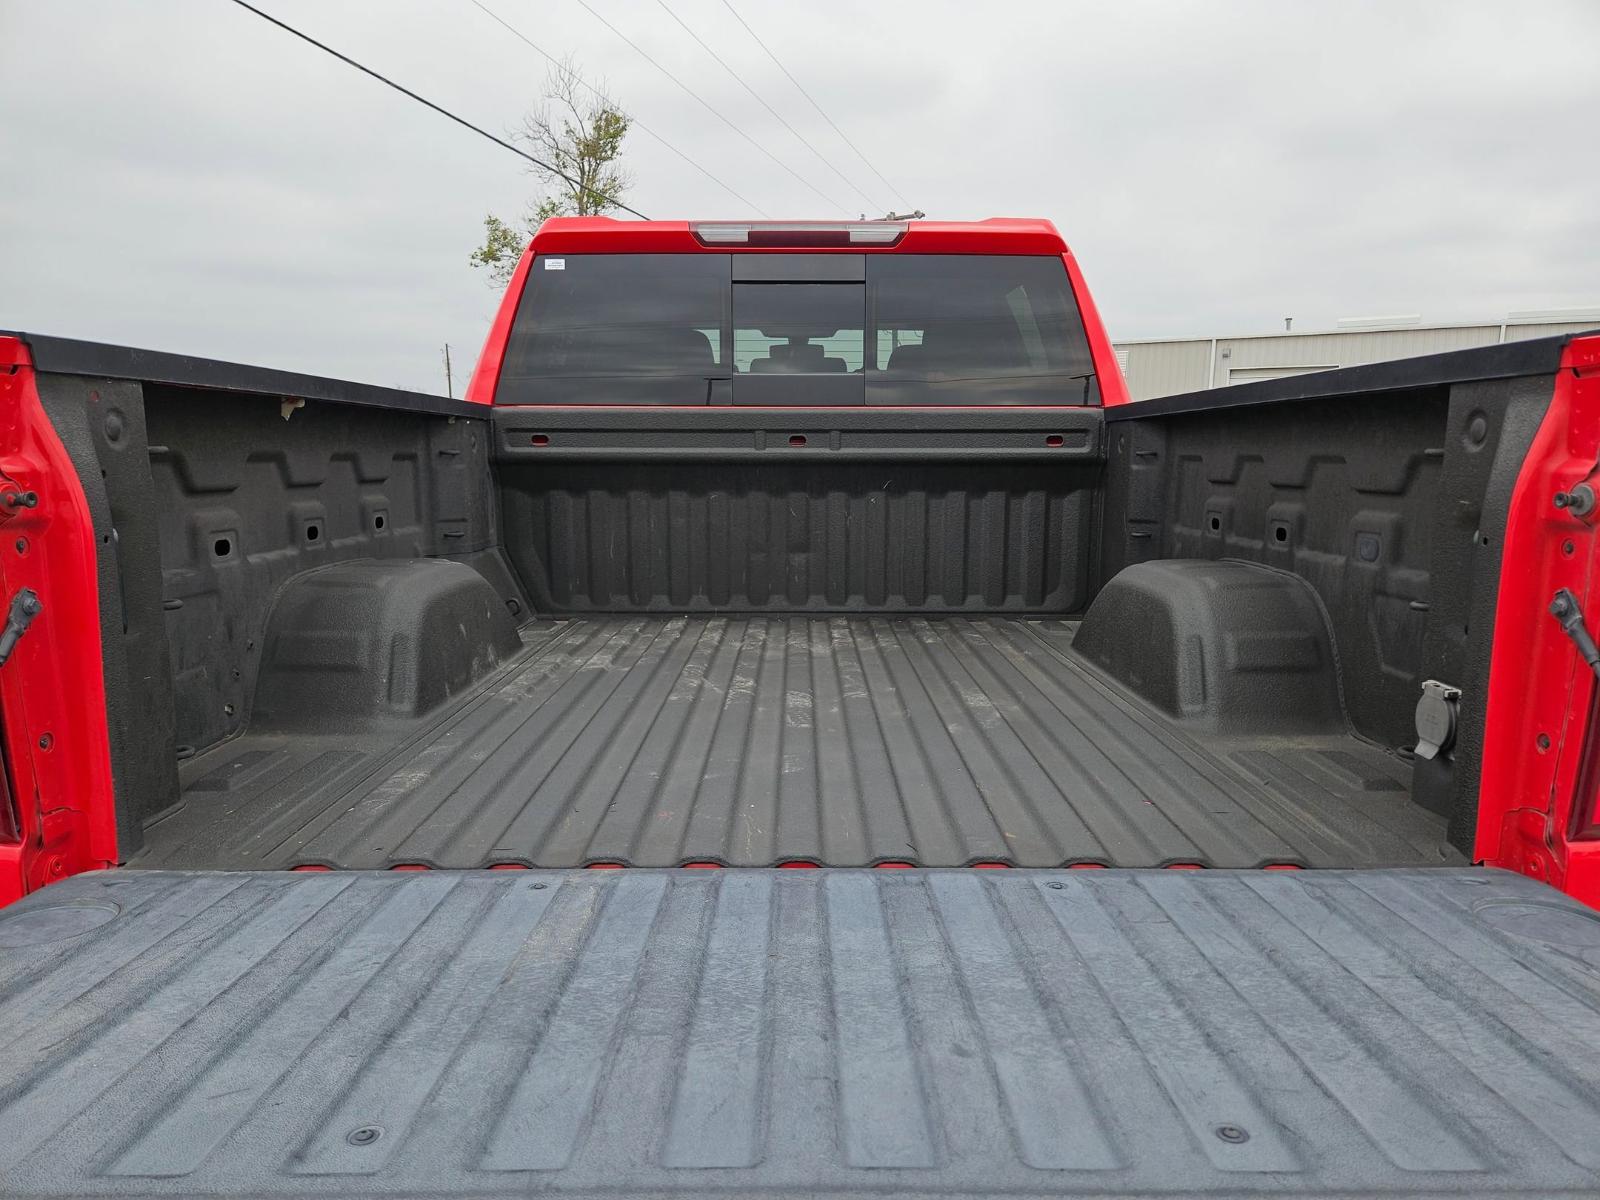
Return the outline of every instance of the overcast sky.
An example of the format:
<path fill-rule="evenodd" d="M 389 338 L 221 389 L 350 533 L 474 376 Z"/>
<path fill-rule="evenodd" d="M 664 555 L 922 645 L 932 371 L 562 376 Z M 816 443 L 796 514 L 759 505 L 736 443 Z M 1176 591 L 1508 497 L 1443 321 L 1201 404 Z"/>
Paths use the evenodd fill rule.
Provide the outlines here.
<path fill-rule="evenodd" d="M 935 217 L 1050 216 L 1079 255 L 1114 337 L 1233 333 L 1328 326 L 1339 317 L 1419 312 L 1428 320 L 1500 319 L 1507 311 L 1600 303 L 1600 2 L 1581 0 L 1386 2 L 807 3 L 731 2 L 893 187 L 892 192 L 830 129 L 718 0 L 666 0 L 672 10 L 881 208 L 911 203 Z M 0 0 L 0 325 L 443 391 L 440 346 L 451 343 L 459 381 L 476 357 L 498 297 L 466 263 L 487 211 L 516 216 L 535 188 L 519 160 L 224 0 Z M 483 0 L 547 51 L 569 53 L 633 115 L 774 217 L 855 216 L 872 208 L 758 104 L 654 1 L 589 0 L 596 11 L 839 207 L 820 199 L 671 82 L 576 0 Z M 536 102 L 546 63 L 469 1 L 254 0 L 261 7 L 498 134 Z M 656 140 L 636 130 L 625 153 L 637 182 L 628 202 L 651 217 L 741 217 L 755 214 Z"/>

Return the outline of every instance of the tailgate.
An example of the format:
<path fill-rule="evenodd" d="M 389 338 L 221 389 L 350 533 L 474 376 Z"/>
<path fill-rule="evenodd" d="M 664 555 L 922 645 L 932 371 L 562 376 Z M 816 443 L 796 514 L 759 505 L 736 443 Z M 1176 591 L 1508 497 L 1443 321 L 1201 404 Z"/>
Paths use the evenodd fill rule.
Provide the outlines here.
<path fill-rule="evenodd" d="M 109 872 L 73 877 L 0 914 L 0 1194 L 443 1195 L 577 1191 L 606 1195 L 745 1193 L 1307 1193 L 1594 1194 L 1600 1180 L 1600 919 L 1549 889 L 1505 872 L 1440 869 L 1350 872 L 864 870 L 284 873 Z"/>

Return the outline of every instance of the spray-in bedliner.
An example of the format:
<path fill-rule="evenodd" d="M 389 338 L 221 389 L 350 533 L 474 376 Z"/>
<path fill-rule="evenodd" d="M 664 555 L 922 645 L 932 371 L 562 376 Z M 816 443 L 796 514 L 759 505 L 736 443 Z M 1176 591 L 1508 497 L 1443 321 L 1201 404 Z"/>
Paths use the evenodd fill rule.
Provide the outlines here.
<path fill-rule="evenodd" d="M 543 622 L 523 631 L 531 646 L 466 697 L 418 722 L 319 735 L 244 735 L 184 765 L 184 805 L 149 827 L 147 849 L 133 865 L 186 868 L 383 867 L 405 863 L 457 869 L 507 863 L 557 868 L 603 862 L 662 867 L 701 860 L 748 867 L 800 860 L 843 867 L 888 861 L 947 867 L 992 860 L 1021 866 L 1201 864 L 1214 867 L 1436 865 L 1463 861 L 1444 839 L 1444 821 L 1409 801 L 1409 763 L 1350 735 L 1253 738 L 1196 734 L 1161 715 L 1071 653 L 1072 623 L 1055 619 L 776 617 L 668 618 L 642 615 Z"/>
<path fill-rule="evenodd" d="M 1156 1196 L 1593 1196 L 1600 1187 L 1599 922 L 1578 904 L 1523 876 L 1460 868 L 1356 872 L 884 871 L 110 872 L 73 877 L 0 914 L 0 1192 L 7 1196 Z"/>

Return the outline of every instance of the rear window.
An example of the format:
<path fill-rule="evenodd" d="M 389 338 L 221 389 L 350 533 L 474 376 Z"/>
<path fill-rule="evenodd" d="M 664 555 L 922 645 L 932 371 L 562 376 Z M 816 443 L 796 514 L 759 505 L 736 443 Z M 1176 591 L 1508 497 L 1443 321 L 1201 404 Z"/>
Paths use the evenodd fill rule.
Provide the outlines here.
<path fill-rule="evenodd" d="M 1093 369 L 1079 313 L 1061 259 L 1037 256 L 887 256 L 873 262 L 872 300 L 876 345 L 874 368 L 882 374 L 877 403 L 973 403 L 952 398 L 981 394 L 989 401 L 1029 404 L 1086 403 L 1086 384 Z M 934 392 L 938 399 L 921 399 Z"/>
<path fill-rule="evenodd" d="M 881 405 L 1082 404 L 1099 402 L 1087 341 L 1062 260 L 1051 256 L 765 255 L 544 255 L 535 260 L 509 339 L 496 400 L 502 404 L 877 404 Z"/>
<path fill-rule="evenodd" d="M 665 255 L 539 257 L 534 263 L 507 348 L 498 394 L 499 403 L 642 403 L 693 404 L 706 402 L 706 377 L 714 375 L 726 361 L 722 352 L 729 297 L 727 256 Z"/>

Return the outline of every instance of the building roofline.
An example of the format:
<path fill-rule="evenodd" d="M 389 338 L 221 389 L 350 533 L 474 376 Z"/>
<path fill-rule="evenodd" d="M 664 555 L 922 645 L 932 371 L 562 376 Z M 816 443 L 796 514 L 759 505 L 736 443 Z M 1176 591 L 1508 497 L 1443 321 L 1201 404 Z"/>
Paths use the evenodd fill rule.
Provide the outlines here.
<path fill-rule="evenodd" d="M 1209 412 L 1262 404 L 1344 397 L 1359 393 L 1394 392 L 1473 381 L 1551 374 L 1559 368 L 1567 345 L 1591 334 L 1576 332 L 1358 365 L 1146 399 L 1106 409 L 1104 420 L 1112 422 L 1201 411 Z"/>
<path fill-rule="evenodd" d="M 1112 343 L 1116 346 L 1189 342 L 1203 343 L 1271 338 L 1289 338 L 1393 332 L 1413 332 L 1452 329 L 1531 327 L 1546 325 L 1589 325 L 1592 319 L 1576 316 L 1568 319 L 1553 317 L 1525 317 L 1490 320 L 1375 326 L 1364 326 L 1357 328 L 1328 328 L 1236 334 L 1196 335 L 1137 338 L 1115 338 Z"/>

